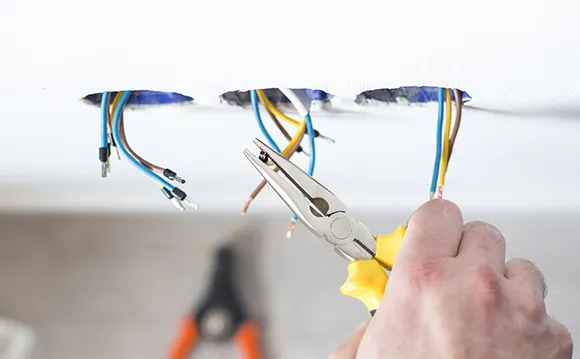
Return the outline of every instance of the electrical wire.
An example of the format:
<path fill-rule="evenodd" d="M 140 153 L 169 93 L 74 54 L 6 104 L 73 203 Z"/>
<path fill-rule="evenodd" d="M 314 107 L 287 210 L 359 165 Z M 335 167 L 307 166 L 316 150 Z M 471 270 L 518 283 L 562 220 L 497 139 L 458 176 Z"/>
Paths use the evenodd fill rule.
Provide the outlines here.
<path fill-rule="evenodd" d="M 300 116 L 304 118 L 306 125 L 307 133 L 309 137 L 310 146 L 311 150 L 310 157 L 310 164 L 308 173 L 311 177 L 313 175 L 315 166 L 316 159 L 315 140 L 314 132 L 312 120 L 309 112 L 305 106 L 295 93 L 289 88 L 280 88 L 280 91 L 284 94 L 297 110 Z"/>
<path fill-rule="evenodd" d="M 445 106 L 446 110 L 444 131 L 442 140 L 443 142 L 443 148 L 442 150 L 440 167 L 438 183 L 438 197 L 441 198 L 445 181 L 448 164 L 448 156 L 449 150 L 450 136 L 452 117 L 452 109 L 451 92 L 449 88 L 445 88 L 444 92 L 445 98 Z"/>
<path fill-rule="evenodd" d="M 298 130 L 287 146 L 279 153 L 284 157 L 289 159 L 297 150 L 300 146 L 300 144 L 306 132 L 306 121 L 305 119 L 300 122 Z M 246 202 L 241 212 L 242 216 L 246 213 L 251 203 L 265 186 L 267 182 L 264 179 L 256 188 L 251 194 Z M 254 112 L 259 114 L 259 107 L 254 105 Z M 254 97 L 255 104 L 258 105 L 256 97 Z M 277 166 L 273 171 L 278 171 Z M 257 112 L 256 107 L 258 107 Z"/>
<path fill-rule="evenodd" d="M 436 153 L 434 164 L 432 177 L 430 191 L 430 199 L 433 199 L 435 196 L 439 174 L 440 164 L 441 160 L 442 144 L 442 132 L 443 128 L 444 108 L 444 88 L 438 88 L 438 118 L 437 122 Z"/>
<path fill-rule="evenodd" d="M 157 182 L 171 192 L 176 188 L 164 179 L 152 171 L 146 166 L 140 162 L 128 152 L 121 140 L 119 133 L 119 127 L 124 106 L 132 92 L 130 90 L 119 93 L 120 97 L 116 107 L 115 104 L 116 98 L 113 104 L 114 110 L 112 129 L 113 136 L 122 154 L 138 169 L 156 182 Z"/>
<path fill-rule="evenodd" d="M 277 108 L 268 98 L 263 90 L 259 89 L 256 91 L 258 96 L 260 100 L 265 106 L 268 110 L 272 112 L 274 115 L 295 126 L 299 126 L 299 121 L 296 120 L 288 116 Z M 313 137 L 319 137 L 323 139 L 327 140 L 335 144 L 335 140 L 329 137 L 323 135 L 318 131 L 313 129 Z M 298 100 L 300 99 L 296 96 L 295 96 Z M 301 106 L 305 108 L 304 104 Z"/>
<path fill-rule="evenodd" d="M 287 156 L 291 148 L 292 148 L 301 142 L 301 133 L 307 131 L 307 121 L 308 120 L 304 119 L 300 122 L 298 130 L 288 145 L 281 151 L 280 151 L 278 146 L 271 146 L 275 150 L 283 156 Z M 257 91 L 253 90 L 250 92 L 255 115 L 259 125 L 261 129 L 265 136 L 270 136 L 268 132 L 265 128 L 262 121 L 259 110 L 258 100 L 255 95 L 253 96 L 251 95 Z M 271 145 L 276 143 L 272 140 Z M 269 165 L 273 165 L 270 162 Z"/>
<path fill-rule="evenodd" d="M 119 136 L 123 144 L 126 148 L 128 152 L 132 154 L 136 159 L 151 170 L 156 172 L 163 173 L 164 169 L 163 167 L 154 164 L 146 160 L 135 152 L 129 144 L 126 137 L 126 133 L 124 123 L 124 116 L 125 115 L 121 114 L 121 118 L 119 124 Z"/>
<path fill-rule="evenodd" d="M 288 132 L 283 126 L 275 115 L 267 108 L 266 109 L 266 110 L 271 119 L 283 135 L 290 142 L 292 138 Z M 307 156 L 309 156 L 309 152 L 308 154 L 299 144 L 295 152 L 303 153 Z"/>
<path fill-rule="evenodd" d="M 449 143 L 448 163 L 449 163 L 453 150 L 458 133 L 461 124 L 462 114 L 463 96 L 463 92 L 458 89 L 454 89 L 455 100 L 456 108 L 456 113 L 455 120 L 452 132 Z"/>
<path fill-rule="evenodd" d="M 260 90 L 256 90 L 258 96 L 260 100 L 270 112 L 271 112 L 276 116 L 291 124 L 295 126 L 299 126 L 299 121 L 293 119 L 285 114 L 276 107 L 268 98 L 263 90 L 259 89 Z"/>
<path fill-rule="evenodd" d="M 306 127 L 309 138 L 311 152 L 310 153 L 310 162 L 308 174 L 313 177 L 316 160 L 315 138 L 313 126 L 311 117 L 309 112 L 306 108 L 302 102 L 290 88 L 279 88 L 282 92 L 294 106 L 301 117 L 303 117 L 306 123 Z M 293 215 L 288 229 L 286 237 L 289 238 L 292 236 L 293 229 L 297 219 L 296 215 Z"/>
<path fill-rule="evenodd" d="M 265 127 L 260 114 L 258 102 L 258 98 L 256 90 L 250 90 L 250 97 L 254 112 L 255 117 L 257 121 L 258 125 L 264 136 L 267 140 L 272 148 L 279 153 L 281 152 L 279 147 L 270 135 Z"/>
<path fill-rule="evenodd" d="M 108 92 L 104 92 L 102 95 L 101 104 L 101 146 L 105 148 L 109 147 L 108 146 L 108 110 L 109 96 L 110 96 Z"/>

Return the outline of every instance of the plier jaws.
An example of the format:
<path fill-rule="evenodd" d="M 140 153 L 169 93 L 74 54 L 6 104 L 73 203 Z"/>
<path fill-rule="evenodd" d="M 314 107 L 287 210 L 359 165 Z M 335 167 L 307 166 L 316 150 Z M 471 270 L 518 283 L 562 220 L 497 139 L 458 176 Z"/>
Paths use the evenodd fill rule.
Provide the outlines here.
<path fill-rule="evenodd" d="M 374 258 L 376 244 L 375 239 L 366 226 L 349 215 L 346 207 L 337 196 L 297 166 L 285 158 L 258 139 L 254 139 L 254 143 L 260 150 L 260 157 L 255 156 L 250 150 L 246 149 L 242 152 L 279 196 L 306 227 L 317 237 L 326 239 L 334 248 L 337 253 L 350 261 Z M 269 165 L 270 163 L 279 169 L 283 176 L 276 173 Z"/>

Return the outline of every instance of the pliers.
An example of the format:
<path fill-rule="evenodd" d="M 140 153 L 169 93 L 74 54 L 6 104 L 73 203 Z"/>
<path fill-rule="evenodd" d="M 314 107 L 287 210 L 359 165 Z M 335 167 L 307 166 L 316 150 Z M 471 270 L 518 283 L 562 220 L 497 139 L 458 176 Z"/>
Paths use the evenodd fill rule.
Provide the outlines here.
<path fill-rule="evenodd" d="M 246 148 L 243 153 L 278 195 L 295 214 L 298 218 L 315 236 L 325 239 L 339 255 L 349 261 L 347 280 L 340 289 L 343 294 L 359 299 L 373 316 L 379 306 L 388 280 L 388 275 L 385 271 L 391 270 L 407 228 L 401 224 L 390 234 L 375 237 L 365 225 L 349 215 L 346 207 L 337 196 L 297 166 L 280 155 L 258 139 L 254 139 L 254 143 L 260 150 L 259 158 Z M 284 176 L 277 174 L 268 164 L 273 164 Z"/>
<path fill-rule="evenodd" d="M 189 357 L 200 338 L 216 342 L 223 342 L 233 339 L 241 354 L 240 358 L 247 359 L 261 359 L 259 326 L 254 322 L 250 321 L 234 287 L 234 270 L 235 251 L 232 244 L 226 244 L 217 250 L 214 272 L 210 290 L 193 314 L 184 316 L 180 324 L 177 335 L 168 355 L 167 359 L 184 359 Z"/>

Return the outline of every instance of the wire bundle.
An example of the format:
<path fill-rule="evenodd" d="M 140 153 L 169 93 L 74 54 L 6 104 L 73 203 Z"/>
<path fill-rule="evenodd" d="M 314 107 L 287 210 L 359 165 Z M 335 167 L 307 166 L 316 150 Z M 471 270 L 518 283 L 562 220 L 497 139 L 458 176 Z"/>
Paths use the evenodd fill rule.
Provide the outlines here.
<path fill-rule="evenodd" d="M 302 102 L 291 89 L 285 88 L 281 88 L 280 90 L 292 104 L 302 118 L 298 121 L 288 116 L 278 109 L 268 98 L 263 90 L 250 90 L 250 97 L 255 116 L 259 127 L 264 136 L 272 148 L 284 157 L 288 159 L 292 157 L 296 152 L 300 152 L 310 157 L 310 161 L 308 171 L 308 175 L 313 176 L 316 160 L 315 138 L 320 137 L 334 142 L 335 141 L 320 134 L 318 131 L 313 128 L 312 121 L 310 114 Z M 282 133 L 289 142 L 284 149 L 281 150 L 266 128 L 260 115 L 259 101 L 263 104 L 270 117 L 276 126 Z M 265 186 L 267 180 L 263 180 L 250 195 L 242 210 L 242 215 L 246 213 L 251 203 Z M 292 138 L 280 122 L 279 118 L 292 125 L 299 127 Z M 295 215 L 292 215 L 286 236 L 290 239 L 297 219 Z M 310 153 L 305 152 L 300 143 L 305 135 L 309 136 Z M 278 167 L 273 170 L 278 172 Z"/>
<path fill-rule="evenodd" d="M 185 211 L 185 204 L 197 210 L 198 204 L 192 200 L 184 191 L 168 182 L 164 177 L 171 181 L 176 181 L 182 184 L 187 182 L 171 169 L 158 166 L 146 160 L 135 152 L 128 143 L 125 130 L 123 113 L 125 105 L 131 94 L 131 90 L 117 93 L 112 101 L 108 92 L 104 92 L 102 96 L 101 107 L 101 146 L 99 149 L 99 158 L 102 164 L 102 177 L 106 177 L 107 173 L 110 172 L 110 163 L 109 159 L 111 152 L 111 147 L 113 147 L 122 154 L 133 165 L 156 183 L 160 187 L 163 194 L 178 210 Z M 116 156 L 121 159 L 118 151 Z"/>
<path fill-rule="evenodd" d="M 452 100 L 451 89 L 445 88 L 438 88 L 438 114 L 437 129 L 436 152 L 430 191 L 430 199 L 438 198 L 442 198 L 446 174 L 461 122 L 463 93 L 457 89 L 453 89 L 454 98 L 456 106 L 456 114 L 453 129 L 451 131 L 452 115 Z"/>

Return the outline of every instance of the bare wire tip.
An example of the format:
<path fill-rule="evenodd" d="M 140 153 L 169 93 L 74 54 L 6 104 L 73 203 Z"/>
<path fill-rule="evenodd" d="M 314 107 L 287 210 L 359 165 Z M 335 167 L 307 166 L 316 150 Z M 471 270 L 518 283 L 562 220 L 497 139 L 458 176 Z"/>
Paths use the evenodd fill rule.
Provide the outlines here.
<path fill-rule="evenodd" d="M 438 198 L 442 198 L 443 188 L 443 186 L 439 186 L 437 190 L 437 194 Z"/>
<path fill-rule="evenodd" d="M 108 171 L 109 173 L 106 162 L 104 162 L 103 164 L 102 162 L 101 169 L 101 176 L 102 178 L 106 178 L 107 176 Z"/>
<path fill-rule="evenodd" d="M 241 214 L 242 216 L 246 214 L 253 199 L 250 197 L 245 203 L 241 211 Z"/>
<path fill-rule="evenodd" d="M 295 225 L 295 221 L 293 220 L 291 220 L 287 231 L 286 236 L 287 239 L 291 239 L 293 234 L 293 232 Z"/>
<path fill-rule="evenodd" d="M 176 175 L 175 178 L 175 180 L 181 184 L 186 184 L 187 181 L 183 178 L 179 176 Z"/>
<path fill-rule="evenodd" d="M 184 200 L 183 198 L 183 203 L 190 207 L 191 208 L 195 210 L 198 210 L 199 208 L 199 204 L 191 199 L 191 198 L 186 196 Z"/>

